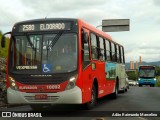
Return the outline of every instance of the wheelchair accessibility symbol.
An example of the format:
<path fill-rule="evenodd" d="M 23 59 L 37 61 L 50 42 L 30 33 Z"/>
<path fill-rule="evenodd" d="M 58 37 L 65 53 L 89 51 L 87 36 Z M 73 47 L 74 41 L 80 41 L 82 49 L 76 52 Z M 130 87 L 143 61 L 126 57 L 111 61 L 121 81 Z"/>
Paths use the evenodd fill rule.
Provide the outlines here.
<path fill-rule="evenodd" d="M 50 64 L 42 64 L 43 73 L 51 73 L 52 69 L 52 65 Z"/>

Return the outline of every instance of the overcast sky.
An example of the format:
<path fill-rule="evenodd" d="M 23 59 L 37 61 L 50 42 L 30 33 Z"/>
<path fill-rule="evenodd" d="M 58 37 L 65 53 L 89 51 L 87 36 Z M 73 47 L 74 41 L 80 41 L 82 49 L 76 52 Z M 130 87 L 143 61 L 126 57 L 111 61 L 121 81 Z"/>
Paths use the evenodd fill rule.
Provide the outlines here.
<path fill-rule="evenodd" d="M 41 18 L 61 18 L 59 17 L 66 18 L 80 18 L 83 20 L 96 27 L 97 26 L 102 24 L 102 19 L 130 19 L 130 31 L 124 32 L 109 32 L 109 33 L 115 41 L 123 45 L 125 49 L 125 56 L 127 62 L 132 61 L 139 61 L 139 56 L 142 56 L 142 60 L 147 62 L 154 61 L 160 61 L 160 0 L 0 0 L 1 5 L 0 10 L 0 29 L 3 33 L 6 32 L 11 31 L 13 25 L 17 22 L 25 20 Z"/>

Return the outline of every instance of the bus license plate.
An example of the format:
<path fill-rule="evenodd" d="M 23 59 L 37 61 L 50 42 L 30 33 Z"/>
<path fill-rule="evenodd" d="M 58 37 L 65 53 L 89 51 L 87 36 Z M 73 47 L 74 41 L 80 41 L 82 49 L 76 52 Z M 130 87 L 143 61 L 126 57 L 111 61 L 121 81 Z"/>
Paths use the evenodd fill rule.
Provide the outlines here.
<path fill-rule="evenodd" d="M 48 99 L 48 95 L 46 94 L 36 94 L 35 97 L 36 100 L 44 100 Z"/>

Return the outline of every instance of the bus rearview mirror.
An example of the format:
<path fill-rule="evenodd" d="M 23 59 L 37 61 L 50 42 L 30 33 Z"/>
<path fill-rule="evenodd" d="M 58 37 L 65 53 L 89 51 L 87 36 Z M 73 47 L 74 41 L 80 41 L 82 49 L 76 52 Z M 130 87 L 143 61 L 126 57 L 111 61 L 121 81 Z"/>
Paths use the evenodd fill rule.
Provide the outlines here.
<path fill-rule="evenodd" d="M 5 47 L 5 43 L 7 42 L 5 42 L 6 38 L 5 35 L 10 34 L 12 33 L 10 32 L 8 32 L 2 35 L 1 43 L 1 47 L 4 48 Z"/>

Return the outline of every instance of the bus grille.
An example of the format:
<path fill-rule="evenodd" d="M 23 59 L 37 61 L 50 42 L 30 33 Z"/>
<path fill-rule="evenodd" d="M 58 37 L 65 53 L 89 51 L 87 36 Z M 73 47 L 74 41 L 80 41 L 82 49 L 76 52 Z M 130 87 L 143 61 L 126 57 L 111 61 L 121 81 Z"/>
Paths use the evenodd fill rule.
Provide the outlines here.
<path fill-rule="evenodd" d="M 59 96 L 47 96 L 49 97 L 45 100 L 37 100 L 36 101 L 35 96 L 24 96 L 26 100 L 28 100 L 30 102 L 54 102 L 58 100 L 59 98 Z"/>
<path fill-rule="evenodd" d="M 20 75 L 12 75 L 14 76 L 10 75 L 18 82 L 24 84 L 32 85 L 36 85 L 41 84 L 39 85 L 54 84 L 60 84 L 68 80 L 70 80 L 68 79 L 77 73 L 77 71 L 70 73 L 52 75 L 51 77 L 42 77 L 44 76 L 40 77 L 42 76 L 39 77 L 39 76 L 23 75 L 24 74 Z"/>
<path fill-rule="evenodd" d="M 46 78 L 38 77 L 40 78 L 36 77 L 35 78 L 31 77 L 20 77 L 22 78 L 18 77 L 20 78 L 15 78 L 16 81 L 23 84 L 34 85 L 38 85 L 39 84 L 43 85 L 48 84 L 60 84 L 68 80 L 69 78 L 70 77 L 66 77 L 62 76 L 63 77 L 56 77 Z"/>

